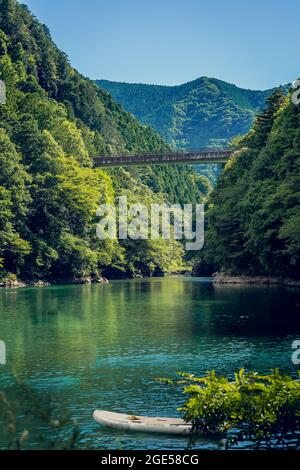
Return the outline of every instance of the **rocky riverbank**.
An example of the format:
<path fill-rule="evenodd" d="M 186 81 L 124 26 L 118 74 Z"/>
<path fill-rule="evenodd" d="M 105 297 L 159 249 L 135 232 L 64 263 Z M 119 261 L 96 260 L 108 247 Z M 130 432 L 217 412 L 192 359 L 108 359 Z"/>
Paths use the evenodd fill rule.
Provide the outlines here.
<path fill-rule="evenodd" d="M 5 279 L 0 281 L 0 288 L 14 288 L 35 287 L 46 287 L 51 285 L 62 284 L 91 284 L 96 283 L 103 284 L 107 284 L 110 282 L 104 277 L 99 277 L 95 278 L 87 277 L 81 277 L 83 278 L 69 279 L 61 279 L 49 282 L 50 281 L 37 280 L 39 281 L 25 281 L 17 279 Z"/>
<path fill-rule="evenodd" d="M 282 276 L 261 276 L 239 275 L 231 275 L 224 273 L 215 273 L 212 275 L 214 284 L 234 284 L 257 285 L 265 285 L 269 286 L 274 285 L 279 285 L 291 287 L 300 287 L 300 279 L 296 279 Z"/>

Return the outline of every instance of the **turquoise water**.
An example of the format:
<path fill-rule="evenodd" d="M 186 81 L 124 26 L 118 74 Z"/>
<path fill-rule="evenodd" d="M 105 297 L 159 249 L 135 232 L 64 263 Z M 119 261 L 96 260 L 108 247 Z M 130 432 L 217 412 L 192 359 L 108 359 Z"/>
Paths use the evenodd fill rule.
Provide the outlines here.
<path fill-rule="evenodd" d="M 76 419 L 81 431 L 77 444 L 79 448 L 118 449 L 178 449 L 186 447 L 186 439 L 119 433 L 102 427 L 93 422 L 91 415 L 96 408 L 136 414 L 178 416 L 177 409 L 181 399 L 179 392 L 155 381 L 154 377 L 174 377 L 176 370 L 202 374 L 211 369 L 228 374 L 243 367 L 264 372 L 276 366 L 296 374 L 298 369 L 292 362 L 292 341 L 300 338 L 299 303 L 300 291 L 296 289 L 226 286 L 214 287 L 207 278 L 175 277 L 114 281 L 107 285 L 75 286 L 61 286 L 12 290 L 0 290 L 0 340 L 5 340 L 7 351 L 7 366 L 0 365 L 0 388 L 13 403 L 18 432 L 29 429 L 29 439 L 23 444 L 24 448 L 47 448 L 54 439 L 67 440 L 72 429 L 71 423 L 56 431 L 49 424 L 49 413 L 54 420 L 62 416 Z M 200 448 L 216 448 L 219 443 L 212 441 L 200 441 Z M 1 431 L 0 448 L 6 448 L 8 436 Z"/>

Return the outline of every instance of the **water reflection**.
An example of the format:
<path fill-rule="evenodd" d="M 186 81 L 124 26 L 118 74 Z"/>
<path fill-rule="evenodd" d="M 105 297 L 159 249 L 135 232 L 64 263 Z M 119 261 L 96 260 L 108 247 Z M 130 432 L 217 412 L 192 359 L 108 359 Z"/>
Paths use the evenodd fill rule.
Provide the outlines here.
<path fill-rule="evenodd" d="M 179 369 L 199 374 L 213 368 L 222 373 L 229 373 L 242 367 L 264 371 L 277 366 L 296 374 L 296 369 L 291 360 L 293 340 L 300 336 L 299 289 L 215 286 L 205 280 L 182 277 L 171 278 L 129 281 L 115 281 L 108 285 L 76 286 L 64 286 L 0 291 L 0 338 L 6 341 L 8 366 L 0 368 L 0 386 L 9 389 L 14 385 L 15 376 L 29 384 L 40 394 L 51 393 L 57 409 L 64 408 L 77 417 L 85 433 L 80 445 L 88 448 L 108 445 L 107 442 L 119 442 L 119 437 L 112 431 L 101 429 L 91 421 L 91 413 L 96 407 L 133 413 L 176 415 L 179 397 L 175 392 L 156 383 L 153 378 L 159 376 L 173 376 Z M 166 448 L 158 438 L 128 435 L 120 438 L 125 446 L 132 448 Z M 178 439 L 168 439 L 169 448 L 179 448 Z M 33 417 L 31 424 L 41 431 L 44 425 Z M 37 436 L 28 446 L 38 448 L 42 445 Z M 20 411 L 20 420 L 27 420 Z"/>

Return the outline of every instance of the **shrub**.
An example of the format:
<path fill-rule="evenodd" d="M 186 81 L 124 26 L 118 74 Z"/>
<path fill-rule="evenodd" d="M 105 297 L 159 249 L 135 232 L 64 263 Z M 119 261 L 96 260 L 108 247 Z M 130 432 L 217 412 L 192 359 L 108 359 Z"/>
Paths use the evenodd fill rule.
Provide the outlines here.
<path fill-rule="evenodd" d="M 199 436 L 215 436 L 221 433 L 226 437 L 226 448 L 244 441 L 250 441 L 252 446 L 257 449 L 270 448 L 300 448 L 300 381 L 282 373 L 276 369 L 267 375 L 261 375 L 257 373 L 247 373 L 242 369 L 234 375 L 234 380 L 219 376 L 213 371 L 207 373 L 205 377 L 198 378 L 190 374 L 180 373 L 181 380 L 175 382 L 183 387 L 183 392 L 188 398 L 180 409 L 186 422 L 192 422 L 191 443 L 193 445 Z"/>

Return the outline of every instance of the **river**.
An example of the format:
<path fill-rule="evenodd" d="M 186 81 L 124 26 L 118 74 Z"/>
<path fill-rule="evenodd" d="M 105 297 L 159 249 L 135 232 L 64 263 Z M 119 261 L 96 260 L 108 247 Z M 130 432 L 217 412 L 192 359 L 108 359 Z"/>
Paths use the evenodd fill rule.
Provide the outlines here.
<path fill-rule="evenodd" d="M 62 445 L 57 441 L 68 440 L 73 427 L 69 422 L 61 428 L 49 427 L 49 414 L 54 421 L 63 416 L 76 420 L 81 431 L 76 446 L 85 449 L 183 449 L 187 443 L 185 438 L 120 433 L 102 427 L 93 422 L 91 415 L 96 408 L 135 414 L 177 416 L 181 395 L 175 388 L 157 383 L 154 377 L 174 377 L 177 371 L 191 372 L 200 375 L 211 369 L 228 375 L 242 367 L 263 372 L 278 367 L 295 375 L 298 369 L 292 362 L 292 341 L 300 338 L 299 304 L 300 290 L 272 287 L 213 286 L 208 278 L 175 277 L 114 281 L 107 285 L 76 285 L 0 290 L 0 339 L 6 342 L 7 365 L 0 365 L 0 388 L 12 402 L 17 424 L 17 432 L 28 429 L 30 438 L 22 444 L 23 448 L 34 449 L 47 448 L 56 441 L 55 446 Z M 202 440 L 197 444 L 201 448 L 209 449 L 218 448 L 218 442 Z M 0 448 L 6 448 L 9 436 L 1 425 Z"/>

